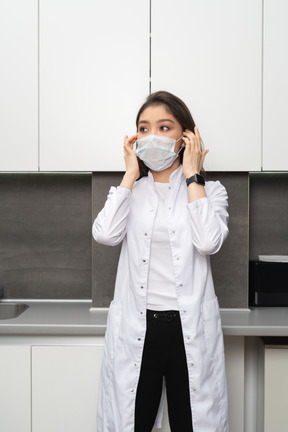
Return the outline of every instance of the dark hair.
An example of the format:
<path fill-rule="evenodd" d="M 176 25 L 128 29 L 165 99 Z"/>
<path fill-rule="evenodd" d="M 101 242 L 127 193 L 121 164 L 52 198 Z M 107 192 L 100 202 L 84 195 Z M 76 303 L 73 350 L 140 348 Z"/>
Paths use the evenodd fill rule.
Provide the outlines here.
<path fill-rule="evenodd" d="M 180 124 L 183 130 L 183 131 L 187 129 L 194 132 L 195 123 L 191 114 L 187 106 L 181 99 L 174 95 L 166 91 L 158 91 L 148 96 L 144 104 L 140 108 L 136 118 L 136 125 L 137 131 L 140 117 L 144 110 L 151 106 L 164 105 L 169 113 L 173 115 Z M 140 175 L 139 179 L 144 176 L 148 174 L 149 168 L 138 157 L 138 161 L 140 170 Z M 183 151 L 182 150 L 179 155 L 181 164 L 183 160 Z M 204 175 L 204 170 L 202 170 L 200 174 Z"/>

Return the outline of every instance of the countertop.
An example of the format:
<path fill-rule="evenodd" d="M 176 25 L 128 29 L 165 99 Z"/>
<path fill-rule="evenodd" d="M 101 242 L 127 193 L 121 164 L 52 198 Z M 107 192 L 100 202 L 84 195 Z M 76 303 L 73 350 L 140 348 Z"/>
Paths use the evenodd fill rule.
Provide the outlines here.
<path fill-rule="evenodd" d="M 0 320 L 0 335 L 46 335 L 103 336 L 105 332 L 107 318 L 108 308 L 92 308 L 92 302 L 89 300 L 64 301 L 10 300 L 29 304 L 29 308 L 16 318 L 10 319 Z M 224 335 L 237 336 L 288 336 L 288 308 L 284 307 L 275 307 L 272 308 L 234 309 L 221 309 L 222 326 Z"/>

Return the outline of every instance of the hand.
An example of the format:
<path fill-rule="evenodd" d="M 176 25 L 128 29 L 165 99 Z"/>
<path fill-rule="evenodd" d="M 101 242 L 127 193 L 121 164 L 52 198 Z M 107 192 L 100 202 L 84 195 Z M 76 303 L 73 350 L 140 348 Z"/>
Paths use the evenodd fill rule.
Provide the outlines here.
<path fill-rule="evenodd" d="M 130 188 L 131 190 L 134 183 L 140 175 L 139 165 L 135 151 L 133 150 L 133 146 L 137 138 L 137 134 L 130 137 L 126 135 L 124 139 L 124 157 L 126 169 L 123 179 L 121 183 L 121 186 Z"/>
<path fill-rule="evenodd" d="M 199 174 L 202 170 L 205 157 L 209 150 L 202 150 L 201 145 L 201 139 L 198 128 L 195 125 L 194 134 L 192 131 L 186 130 L 183 133 L 183 139 L 185 147 L 183 158 L 182 167 L 183 173 L 186 179 L 190 177 L 197 173 Z"/>

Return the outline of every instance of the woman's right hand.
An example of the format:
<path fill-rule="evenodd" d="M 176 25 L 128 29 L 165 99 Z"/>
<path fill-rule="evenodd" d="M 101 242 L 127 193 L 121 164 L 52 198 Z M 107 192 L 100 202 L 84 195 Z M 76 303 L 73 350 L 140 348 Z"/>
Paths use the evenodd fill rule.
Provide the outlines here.
<path fill-rule="evenodd" d="M 137 157 L 135 152 L 132 147 L 137 139 L 137 134 L 130 137 L 126 135 L 124 139 L 124 158 L 125 162 L 126 170 L 125 174 L 121 183 L 121 186 L 130 188 L 131 190 L 134 183 L 140 175 L 140 171 Z"/>

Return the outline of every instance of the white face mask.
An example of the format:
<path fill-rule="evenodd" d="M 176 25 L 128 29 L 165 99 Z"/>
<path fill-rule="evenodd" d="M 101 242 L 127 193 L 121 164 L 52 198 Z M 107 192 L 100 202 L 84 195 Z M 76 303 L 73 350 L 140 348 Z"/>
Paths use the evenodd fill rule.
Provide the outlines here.
<path fill-rule="evenodd" d="M 136 154 L 145 164 L 148 167 L 154 171 L 161 171 L 170 167 L 179 155 L 179 154 L 182 149 L 181 147 L 177 154 L 174 151 L 175 145 L 182 137 L 182 136 L 177 140 L 173 138 L 155 135 L 149 135 L 139 139 L 135 143 L 135 150 Z"/>

